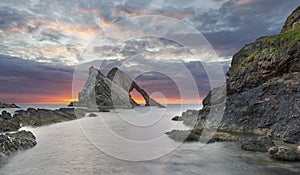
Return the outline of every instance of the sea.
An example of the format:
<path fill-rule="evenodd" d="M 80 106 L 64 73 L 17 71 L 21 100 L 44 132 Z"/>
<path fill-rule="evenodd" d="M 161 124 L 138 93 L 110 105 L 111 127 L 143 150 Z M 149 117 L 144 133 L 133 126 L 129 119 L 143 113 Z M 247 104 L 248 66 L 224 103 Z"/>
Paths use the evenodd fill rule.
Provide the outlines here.
<path fill-rule="evenodd" d="M 165 108 L 149 107 L 138 107 L 132 110 L 113 110 L 108 113 L 95 113 L 97 117 L 86 117 L 71 121 L 63 122 L 40 127 L 24 127 L 19 130 L 29 130 L 35 134 L 37 141 L 37 145 L 32 148 L 16 152 L 0 162 L 0 175 L 33 175 L 37 174 L 50 175 L 83 175 L 87 174 L 120 175 L 162 175 L 166 174 L 179 175 L 276 175 L 291 175 L 300 173 L 300 167 L 299 163 L 277 161 L 272 159 L 265 153 L 248 152 L 241 149 L 238 143 L 223 143 L 201 144 L 197 142 L 187 143 L 176 142 L 169 138 L 165 133 L 173 129 L 184 130 L 192 129 L 181 122 L 176 122 L 171 120 L 174 116 L 179 115 L 188 109 L 200 109 L 202 105 L 169 105 Z M 56 109 L 68 106 L 64 105 L 31 105 L 18 105 L 23 109 L 27 109 L 28 107 L 50 109 Z M 6 110 L 12 113 L 20 109 L 0 109 Z"/>

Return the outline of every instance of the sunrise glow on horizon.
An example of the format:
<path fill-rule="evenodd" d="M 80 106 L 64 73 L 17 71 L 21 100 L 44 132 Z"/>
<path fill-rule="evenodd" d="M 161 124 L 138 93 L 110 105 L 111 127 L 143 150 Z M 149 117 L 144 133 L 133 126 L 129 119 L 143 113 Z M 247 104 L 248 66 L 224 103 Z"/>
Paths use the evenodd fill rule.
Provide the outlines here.
<path fill-rule="evenodd" d="M 9 100 L 3 102 L 7 103 L 24 104 L 70 104 L 70 102 L 74 101 L 78 101 L 78 99 L 76 98 L 72 98 L 67 96 L 63 96 L 43 97 L 36 96 L 32 101 L 26 100 L 21 98 L 17 100 L 13 100 L 9 101 Z M 179 99 L 171 98 L 169 99 L 154 99 L 158 102 L 164 104 L 202 104 L 203 99 L 195 100 L 197 99 Z M 145 100 L 142 98 L 138 96 L 137 97 L 133 96 L 132 97 L 138 104 L 143 105 L 145 104 Z M 37 100 L 40 98 L 42 100 Z"/>

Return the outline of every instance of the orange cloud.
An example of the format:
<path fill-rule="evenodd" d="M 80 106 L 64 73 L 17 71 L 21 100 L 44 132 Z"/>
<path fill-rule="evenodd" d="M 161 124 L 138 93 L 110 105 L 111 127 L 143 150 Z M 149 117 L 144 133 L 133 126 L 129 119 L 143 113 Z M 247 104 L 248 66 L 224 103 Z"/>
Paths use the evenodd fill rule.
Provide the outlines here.
<path fill-rule="evenodd" d="M 53 28 L 61 32 L 61 33 L 65 33 L 70 34 L 76 37 L 79 37 L 83 39 L 89 39 L 93 36 L 97 34 L 102 31 L 100 29 L 94 26 L 87 25 L 87 24 L 80 26 L 80 27 L 75 25 L 63 23 L 64 22 L 58 22 L 50 20 L 41 19 L 37 21 L 37 23 L 43 25 L 47 28 L 48 27 Z"/>
<path fill-rule="evenodd" d="M 113 23 L 110 22 L 103 19 L 104 18 L 99 18 L 101 19 L 99 20 L 101 24 L 105 27 L 110 27 Z"/>
<path fill-rule="evenodd" d="M 35 21 L 30 25 L 35 26 L 43 26 L 43 28 L 39 28 L 35 30 L 46 30 L 49 28 L 53 29 L 60 32 L 60 33 L 67 34 L 71 35 L 75 37 L 79 37 L 83 39 L 87 39 L 87 40 L 94 36 L 100 32 L 101 32 L 101 29 L 96 26 L 89 25 L 85 24 L 86 25 L 77 26 L 72 24 L 68 24 L 66 23 L 53 21 L 53 20 L 40 19 Z M 27 27 L 14 27 L 9 30 L 5 31 L 9 34 L 28 33 L 30 29 Z"/>

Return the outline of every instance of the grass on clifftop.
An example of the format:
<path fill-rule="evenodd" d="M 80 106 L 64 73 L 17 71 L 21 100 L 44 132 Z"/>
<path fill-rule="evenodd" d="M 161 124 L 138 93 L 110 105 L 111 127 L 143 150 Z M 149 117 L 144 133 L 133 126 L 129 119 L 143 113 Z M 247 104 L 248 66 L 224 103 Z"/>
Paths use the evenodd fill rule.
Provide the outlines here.
<path fill-rule="evenodd" d="M 235 70 L 245 69 L 250 66 L 255 62 L 256 62 L 258 58 L 262 58 L 272 55 L 270 54 L 275 54 L 276 60 L 279 59 L 283 59 L 283 55 L 291 48 L 296 45 L 297 45 L 297 42 L 300 42 L 300 24 L 292 29 L 290 29 L 277 35 L 269 36 L 258 39 L 262 41 L 264 48 L 264 49 L 260 51 L 256 51 L 251 54 L 250 55 L 246 54 L 243 56 L 247 57 L 244 61 L 239 64 L 239 65 L 235 66 Z M 238 53 L 242 56 L 244 54 L 242 53 Z"/>
<path fill-rule="evenodd" d="M 282 33 L 278 35 L 279 37 L 280 42 L 286 42 L 286 41 L 288 42 L 288 46 L 290 47 L 294 46 L 297 42 L 300 42 L 300 25 L 298 25 L 294 28 L 289 30 Z"/>
<path fill-rule="evenodd" d="M 298 25 L 292 29 L 290 29 L 277 35 L 270 36 L 261 38 L 263 42 L 274 46 L 277 47 L 287 46 L 289 48 L 293 46 L 299 42 L 300 42 L 300 25 Z M 280 49 L 279 47 L 278 49 Z M 287 49 L 286 47 L 285 49 Z"/>

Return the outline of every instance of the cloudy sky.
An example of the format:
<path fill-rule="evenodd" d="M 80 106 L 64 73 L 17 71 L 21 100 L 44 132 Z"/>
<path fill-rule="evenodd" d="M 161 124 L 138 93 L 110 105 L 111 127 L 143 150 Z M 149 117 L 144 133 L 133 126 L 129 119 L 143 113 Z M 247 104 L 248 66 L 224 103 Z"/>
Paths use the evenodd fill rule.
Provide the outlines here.
<path fill-rule="evenodd" d="M 221 65 L 224 70 L 228 69 L 232 55 L 245 45 L 259 37 L 279 33 L 287 16 L 300 4 L 294 0 L 287 1 L 277 0 L 151 0 L 144 1 L 140 0 L 33 0 L 1 0 L 0 9 L 0 35 L 1 39 L 0 48 L 0 101 L 10 103 L 68 103 L 72 98 L 76 98 L 76 91 L 72 97 L 73 73 L 80 64 L 87 61 L 102 60 L 103 64 L 98 65 L 105 74 L 109 68 L 116 66 L 122 67 L 126 72 L 138 81 L 141 86 L 151 93 L 160 92 L 170 101 L 176 102 L 184 96 L 184 103 L 193 103 L 204 97 L 210 88 L 207 74 L 206 65 L 216 64 Z M 192 77 L 194 82 L 180 88 L 177 83 Z M 192 91 L 193 84 L 197 86 L 199 94 L 199 99 Z M 185 76 L 185 71 L 180 65 L 188 69 L 192 76 Z M 154 71 L 157 65 L 163 66 L 160 71 Z"/>

